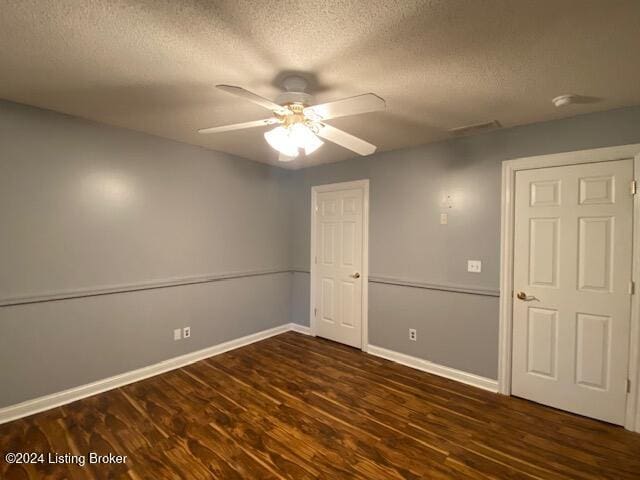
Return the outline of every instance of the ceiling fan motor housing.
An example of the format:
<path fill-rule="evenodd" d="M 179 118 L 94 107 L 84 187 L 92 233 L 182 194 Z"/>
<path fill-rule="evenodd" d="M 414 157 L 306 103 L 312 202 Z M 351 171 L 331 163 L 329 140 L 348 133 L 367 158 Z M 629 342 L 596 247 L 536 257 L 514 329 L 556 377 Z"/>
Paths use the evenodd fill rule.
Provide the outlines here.
<path fill-rule="evenodd" d="M 314 104 L 313 97 L 307 93 L 301 92 L 283 92 L 276 97 L 275 102 L 280 105 L 299 104 L 306 106 Z"/>

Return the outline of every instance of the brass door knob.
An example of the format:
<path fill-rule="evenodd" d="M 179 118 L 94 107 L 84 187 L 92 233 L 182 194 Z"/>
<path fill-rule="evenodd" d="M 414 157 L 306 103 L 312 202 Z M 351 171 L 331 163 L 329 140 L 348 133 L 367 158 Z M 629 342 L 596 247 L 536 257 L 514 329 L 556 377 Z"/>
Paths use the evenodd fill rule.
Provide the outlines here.
<path fill-rule="evenodd" d="M 526 292 L 521 291 L 517 293 L 516 296 L 519 300 L 530 302 L 531 301 L 539 301 L 539 299 L 534 296 L 530 296 L 525 293 Z"/>
<path fill-rule="evenodd" d="M 356 279 L 360 278 L 360 273 L 357 272 L 351 275 L 352 277 L 352 278 Z"/>

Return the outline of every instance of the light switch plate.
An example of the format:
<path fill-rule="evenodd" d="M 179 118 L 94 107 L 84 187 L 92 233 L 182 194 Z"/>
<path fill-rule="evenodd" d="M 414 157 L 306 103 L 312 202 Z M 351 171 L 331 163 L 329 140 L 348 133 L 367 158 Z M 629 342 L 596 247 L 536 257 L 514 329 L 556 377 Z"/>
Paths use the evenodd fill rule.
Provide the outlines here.
<path fill-rule="evenodd" d="M 174 329 L 174 340 L 179 340 L 181 339 L 181 335 L 182 331 L 179 327 L 178 329 Z"/>
<path fill-rule="evenodd" d="M 481 271 L 482 266 L 482 262 L 479 260 L 468 260 L 467 271 L 469 272 L 476 273 L 480 273 Z"/>
<path fill-rule="evenodd" d="M 440 224 L 443 225 L 447 225 L 448 223 L 448 214 L 446 213 L 441 213 L 440 216 Z"/>

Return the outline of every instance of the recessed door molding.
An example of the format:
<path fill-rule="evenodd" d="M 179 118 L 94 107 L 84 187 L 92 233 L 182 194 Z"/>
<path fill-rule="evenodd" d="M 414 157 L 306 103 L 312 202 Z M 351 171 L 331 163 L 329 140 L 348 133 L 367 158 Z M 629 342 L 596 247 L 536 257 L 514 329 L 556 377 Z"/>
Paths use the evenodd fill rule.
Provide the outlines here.
<path fill-rule="evenodd" d="M 362 199 L 362 262 L 360 274 L 362 292 L 361 299 L 361 349 L 366 352 L 368 345 L 368 303 L 369 261 L 368 248 L 369 226 L 369 179 L 315 186 L 312 187 L 311 196 L 311 241 L 310 264 L 310 332 L 315 337 L 317 333 L 317 319 L 316 315 L 317 301 L 316 297 L 317 293 L 316 265 L 315 260 L 318 253 L 317 237 L 316 206 L 318 202 L 318 195 L 325 192 L 332 192 L 344 190 L 361 189 L 363 194 Z"/>
<path fill-rule="evenodd" d="M 638 179 L 640 171 L 640 144 L 629 145 L 531 157 L 510 160 L 502 162 L 501 227 L 501 255 L 499 340 L 498 392 L 505 395 L 511 395 L 512 361 L 514 243 L 515 195 L 516 171 L 629 159 L 634 159 L 634 178 Z M 636 287 L 636 293 L 631 296 L 632 305 L 631 313 L 628 374 L 631 385 L 627 397 L 624 427 L 629 430 L 640 432 L 640 296 Z M 640 219 L 640 194 L 635 194 L 633 201 L 633 225 L 632 280 L 636 286 L 640 286 Z M 562 193 L 550 185 L 541 185 L 536 197 L 531 201 L 548 202 L 555 202 Z M 590 184 L 585 182 L 581 199 L 587 203 L 593 195 L 606 196 L 610 190 L 604 189 L 589 191 Z M 615 187 L 627 190 L 631 186 L 620 185 Z"/>

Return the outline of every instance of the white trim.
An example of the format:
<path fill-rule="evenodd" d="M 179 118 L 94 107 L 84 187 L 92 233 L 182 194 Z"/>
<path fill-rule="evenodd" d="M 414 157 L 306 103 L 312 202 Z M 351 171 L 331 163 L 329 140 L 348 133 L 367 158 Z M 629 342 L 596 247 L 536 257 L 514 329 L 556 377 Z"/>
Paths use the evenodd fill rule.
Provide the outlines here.
<path fill-rule="evenodd" d="M 232 340 L 210 347 L 166 360 L 158 363 L 66 390 L 29 400 L 10 406 L 0 408 L 0 424 L 4 423 L 47 410 L 135 382 L 170 371 L 219 354 L 248 345 L 291 330 L 298 331 L 300 326 L 294 326 L 294 324 L 285 324 L 273 328 Z"/>
<path fill-rule="evenodd" d="M 628 396 L 625 428 L 640 433 L 640 290 L 640 192 L 636 192 L 634 199 L 633 250 L 633 256 L 632 279 L 635 283 L 635 291 L 632 298 L 630 338 L 629 367 L 628 377 L 631 381 L 631 391 Z M 634 177 L 638 182 L 640 175 L 640 153 L 635 155 L 634 164 Z"/>
<path fill-rule="evenodd" d="M 141 368 L 94 382 L 8 406 L 0 409 L 0 424 L 8 422 L 80 400 L 113 389 L 173 370 L 177 369 L 207 358 L 260 341 L 273 336 L 292 331 L 307 335 L 312 335 L 311 328 L 293 323 L 289 323 L 249 335 Z M 421 359 L 372 345 L 367 345 L 367 352 L 373 355 L 388 359 L 407 366 L 444 377 L 493 392 L 497 392 L 497 381 L 443 366 Z"/>
<path fill-rule="evenodd" d="M 299 333 L 310 336 L 312 336 L 312 333 L 310 327 L 294 323 L 290 323 L 290 330 Z"/>
<path fill-rule="evenodd" d="M 310 266 L 310 310 L 309 314 L 311 335 L 316 336 L 316 330 L 314 310 L 315 303 L 315 275 L 316 235 L 315 208 L 317 200 L 317 194 L 323 192 L 361 188 L 363 192 L 363 254 L 361 278 L 362 280 L 362 308 L 361 331 L 361 349 L 366 352 L 368 343 L 368 295 L 369 273 L 369 254 L 368 250 L 369 236 L 369 179 L 363 179 L 354 181 L 323 185 L 316 186 L 312 186 L 311 197 L 311 233 Z"/>
<path fill-rule="evenodd" d="M 367 353 L 379 357 L 384 358 L 409 367 L 453 380 L 485 390 L 495 393 L 498 391 L 498 381 L 452 368 L 437 364 L 433 362 L 376 346 L 372 345 L 368 345 Z"/>
<path fill-rule="evenodd" d="M 369 277 L 369 283 L 374 283 L 423 289 L 431 290 L 435 290 L 453 293 L 457 293 L 477 295 L 495 297 L 499 297 L 499 290 L 475 287 L 476 286 L 428 283 L 418 280 L 394 277 L 386 277 L 374 275 Z"/>
<path fill-rule="evenodd" d="M 399 286 L 441 291 L 455 293 L 469 294 L 495 297 L 499 297 L 500 293 L 499 289 L 494 289 L 480 288 L 475 286 L 450 284 L 428 283 L 420 280 L 404 278 L 384 276 L 380 276 L 375 274 L 369 274 L 369 283 L 374 283 Z M 291 269 L 291 272 L 296 273 L 310 274 L 309 269 L 298 267 Z"/>
<path fill-rule="evenodd" d="M 530 157 L 505 161 L 502 164 L 501 246 L 500 288 L 499 353 L 498 384 L 500 394 L 511 395 L 512 329 L 513 269 L 514 200 L 515 173 L 521 170 L 590 163 L 634 158 L 634 175 L 636 179 L 640 173 L 640 144 L 629 145 Z M 640 336 L 640 293 L 637 292 L 632 298 L 631 331 L 629 365 L 629 377 L 632 381 L 632 390 L 628 397 L 624 428 L 640 432 Z M 634 198 L 633 280 L 640 286 L 640 210 L 640 193 Z"/>

